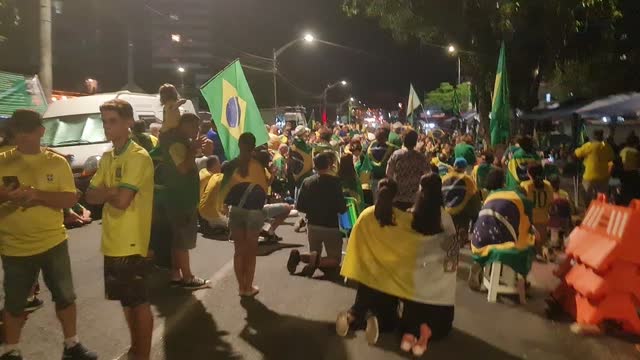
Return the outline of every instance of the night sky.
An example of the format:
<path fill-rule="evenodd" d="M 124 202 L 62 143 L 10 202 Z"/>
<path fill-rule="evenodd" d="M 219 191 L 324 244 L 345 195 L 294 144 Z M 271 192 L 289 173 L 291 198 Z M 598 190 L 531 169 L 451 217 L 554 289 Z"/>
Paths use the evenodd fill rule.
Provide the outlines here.
<path fill-rule="evenodd" d="M 365 54 L 316 43 L 311 45 L 302 43 L 285 52 L 280 59 L 280 71 L 301 89 L 314 93 L 320 94 L 327 83 L 346 78 L 351 84 L 351 88 L 331 90 L 330 102 L 341 102 L 351 94 L 369 105 L 396 107 L 398 101 L 406 101 L 411 81 L 421 96 L 425 90 L 431 90 L 444 81 L 454 82 L 457 70 L 455 61 L 447 56 L 443 49 L 419 46 L 417 42 L 398 44 L 388 31 L 382 30 L 375 19 L 349 18 L 341 10 L 342 0 L 281 0 L 275 1 L 253 0 L 236 0 L 221 8 L 216 16 L 216 30 L 226 33 L 218 45 L 223 48 L 227 45 L 252 53 L 269 56 L 272 48 L 280 46 L 310 30 L 318 38 L 365 51 Z M 270 94 L 270 74 L 261 75 L 246 69 L 259 104 L 266 100 L 270 104 L 271 98 L 264 99 L 263 93 Z M 287 91 L 285 100 L 307 104 L 314 101 L 284 85 L 279 87 L 281 92 Z"/>
<path fill-rule="evenodd" d="M 245 0 L 225 1 L 217 0 L 212 22 L 215 33 L 213 48 L 217 61 L 211 64 L 211 76 L 222 69 L 228 60 L 239 57 L 244 64 L 269 68 L 270 64 L 243 55 L 240 51 L 271 58 L 272 50 L 307 32 L 312 32 L 317 38 L 350 47 L 361 51 L 347 50 L 318 43 L 311 44 L 301 43 L 285 52 L 279 59 L 279 71 L 302 91 L 295 90 L 279 79 L 279 105 L 317 105 L 320 101 L 308 96 L 309 93 L 320 95 L 327 83 L 345 79 L 352 85 L 348 88 L 331 90 L 329 98 L 330 103 L 342 102 L 351 95 L 371 106 L 380 106 L 395 109 L 398 101 L 406 102 L 410 81 L 422 97 L 425 91 L 436 88 L 443 81 L 454 82 L 456 78 L 456 61 L 446 55 L 445 49 L 421 46 L 415 41 L 400 45 L 393 39 L 389 31 L 381 30 L 376 19 L 349 18 L 341 11 L 342 0 Z M 126 35 L 123 31 L 123 22 L 127 21 L 122 9 L 127 6 L 143 6 L 144 0 L 113 0 L 109 2 L 88 2 L 84 0 L 65 0 L 64 21 L 54 19 L 54 33 L 65 35 L 54 39 L 54 89 L 76 91 L 82 89 L 83 78 L 92 77 L 99 79 L 101 92 L 119 90 L 126 82 Z M 25 26 L 5 44 L 5 52 L 0 60 L 0 70 L 28 73 L 37 73 L 37 8 L 32 1 L 20 3 Z M 259 107 L 272 107 L 273 102 L 271 73 L 261 73 L 245 69 Z M 137 59 L 137 82 L 150 92 L 154 91 L 160 83 L 178 81 L 177 74 L 173 73 L 166 78 L 159 78 L 148 71 L 149 65 Z M 95 14 L 87 13 L 87 7 L 92 3 L 103 8 Z M 92 34 L 94 24 L 101 24 L 100 36 Z M 177 0 L 177 6 L 186 6 Z"/>

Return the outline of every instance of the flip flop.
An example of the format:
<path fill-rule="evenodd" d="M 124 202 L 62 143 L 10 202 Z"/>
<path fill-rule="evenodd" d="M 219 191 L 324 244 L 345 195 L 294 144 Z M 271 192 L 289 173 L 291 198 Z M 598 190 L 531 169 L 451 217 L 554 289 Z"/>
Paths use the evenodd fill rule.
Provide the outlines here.
<path fill-rule="evenodd" d="M 240 296 L 246 298 L 253 298 L 259 294 L 260 290 L 259 288 L 254 286 L 252 291 L 247 293 L 240 293 Z"/>

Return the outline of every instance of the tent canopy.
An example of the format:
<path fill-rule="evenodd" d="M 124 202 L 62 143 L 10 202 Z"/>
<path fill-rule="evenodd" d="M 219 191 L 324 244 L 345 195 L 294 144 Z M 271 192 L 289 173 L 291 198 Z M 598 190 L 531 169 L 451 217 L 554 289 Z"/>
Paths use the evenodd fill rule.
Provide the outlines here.
<path fill-rule="evenodd" d="M 590 103 L 576 110 L 575 113 L 586 119 L 592 118 L 611 117 L 620 117 L 636 119 L 640 114 L 640 93 L 629 93 L 627 94 L 623 94 L 613 95 Z"/>

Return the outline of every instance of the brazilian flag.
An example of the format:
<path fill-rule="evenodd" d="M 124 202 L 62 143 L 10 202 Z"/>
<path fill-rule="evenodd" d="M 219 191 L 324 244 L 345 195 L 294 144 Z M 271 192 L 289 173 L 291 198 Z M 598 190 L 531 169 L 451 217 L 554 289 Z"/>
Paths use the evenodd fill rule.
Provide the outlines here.
<path fill-rule="evenodd" d="M 526 153 L 523 149 L 519 149 L 514 152 L 512 159 L 507 163 L 508 170 L 506 176 L 506 187 L 510 189 L 516 189 L 520 187 L 520 183 L 529 179 L 528 170 L 529 165 L 536 163 L 541 163 L 540 157 L 534 153 Z"/>
<path fill-rule="evenodd" d="M 474 227 L 471 236 L 472 251 L 474 260 L 485 267 L 496 261 L 509 266 L 516 272 L 525 276 L 529 273 L 535 253 L 534 249 L 535 239 L 534 231 L 531 222 L 533 205 L 519 191 L 499 190 L 491 193 L 485 201 Z"/>
<path fill-rule="evenodd" d="M 288 167 L 291 172 L 296 183 L 300 184 L 304 179 L 312 174 L 313 165 L 312 156 L 312 148 L 302 139 L 295 138 L 290 148 Z"/>
<path fill-rule="evenodd" d="M 239 60 L 236 60 L 202 86 L 201 93 L 207 102 L 214 121 L 217 127 L 221 142 L 224 148 L 227 159 L 233 159 L 239 155 L 238 139 L 242 133 L 248 132 L 253 133 L 256 138 L 256 145 L 266 144 L 269 138 L 263 120 L 243 71 Z"/>

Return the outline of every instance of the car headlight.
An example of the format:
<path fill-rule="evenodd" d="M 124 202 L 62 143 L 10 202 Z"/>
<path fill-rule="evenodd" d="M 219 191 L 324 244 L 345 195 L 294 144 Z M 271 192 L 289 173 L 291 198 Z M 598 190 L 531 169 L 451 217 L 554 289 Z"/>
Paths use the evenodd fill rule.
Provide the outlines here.
<path fill-rule="evenodd" d="M 87 159 L 83 165 L 83 169 L 82 176 L 93 176 L 96 172 L 98 168 L 101 157 L 102 156 L 92 156 L 88 158 Z"/>

